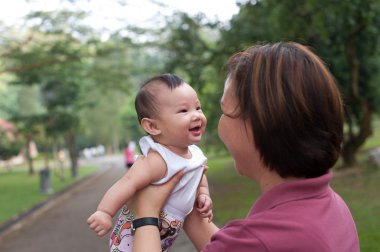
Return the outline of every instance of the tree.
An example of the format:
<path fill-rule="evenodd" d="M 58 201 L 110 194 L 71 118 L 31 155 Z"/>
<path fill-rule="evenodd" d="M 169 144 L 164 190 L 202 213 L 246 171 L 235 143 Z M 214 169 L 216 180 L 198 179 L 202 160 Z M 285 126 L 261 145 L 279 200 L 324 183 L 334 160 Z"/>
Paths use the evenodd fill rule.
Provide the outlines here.
<path fill-rule="evenodd" d="M 10 158 L 18 155 L 20 151 L 20 144 L 13 142 L 15 141 L 10 141 L 4 133 L 0 131 L 0 160 L 7 160 Z"/>
<path fill-rule="evenodd" d="M 14 134 L 18 137 L 11 141 L 12 149 L 12 154 L 18 154 L 21 149 L 21 143 L 23 146 L 23 152 L 27 160 L 29 169 L 29 174 L 34 174 L 33 159 L 29 152 L 32 142 L 35 141 L 35 136 L 41 132 L 41 123 L 40 116 L 44 111 L 42 106 L 38 98 L 38 90 L 36 86 L 9 86 L 4 83 L 5 87 L 4 94 L 0 94 L 0 109 L 3 113 L 5 118 L 11 121 L 15 126 L 15 130 Z"/>
<path fill-rule="evenodd" d="M 38 12 L 32 13 L 27 17 L 35 23 L 27 35 L 17 43 L 10 44 L 7 53 L 3 55 L 7 60 L 2 72 L 15 74 L 16 78 L 11 84 L 23 86 L 38 86 L 45 111 L 44 122 L 45 130 L 48 138 L 59 139 L 64 135 L 69 152 L 71 161 L 72 175 L 76 177 L 78 152 L 76 137 L 80 134 L 82 140 L 90 136 L 93 143 L 107 144 L 110 138 L 117 147 L 123 129 L 119 113 L 123 107 L 125 97 L 133 93 L 137 85 L 135 80 L 141 78 L 141 73 L 147 74 L 146 62 L 142 62 L 136 55 L 141 53 L 142 49 L 133 46 L 130 39 L 122 36 L 116 32 L 106 41 L 99 40 L 96 33 L 88 27 L 81 25 L 82 13 L 63 11 L 61 12 Z M 145 70 L 135 66 L 137 62 L 145 66 Z M 87 114 L 95 111 L 99 113 Z M 111 131 L 113 136 L 109 136 Z"/>
<path fill-rule="evenodd" d="M 375 84 L 380 61 L 379 55 L 380 35 L 380 5 L 378 1 L 370 0 L 339 1 L 321 0 L 311 0 L 305 1 L 301 0 L 291 1 L 263 0 L 261 1 L 251 1 L 241 5 L 240 13 L 231 20 L 231 27 L 223 32 L 221 44 L 226 40 L 225 47 L 231 44 L 235 44 L 235 48 L 241 48 L 250 43 L 261 41 L 279 41 L 294 40 L 313 47 L 322 58 L 326 61 L 328 66 L 336 78 L 343 93 L 345 105 L 347 130 L 344 141 L 342 155 L 345 167 L 353 166 L 356 162 L 355 154 L 372 132 L 371 116 L 379 106 L 379 86 Z"/>
<path fill-rule="evenodd" d="M 16 126 L 18 135 L 24 139 L 24 153 L 27 160 L 29 173 L 32 176 L 35 172 L 33 161 L 33 157 L 30 148 L 33 142 L 34 141 L 43 134 L 43 116 L 39 115 L 33 115 L 23 116 L 19 115 L 12 118 L 12 120 Z"/>
<path fill-rule="evenodd" d="M 208 119 L 208 130 L 204 140 L 210 144 L 216 138 L 216 129 L 220 112 L 219 105 L 220 96 L 223 90 L 223 77 L 220 73 L 220 69 L 213 66 L 218 63 L 219 57 L 219 52 L 216 47 L 219 37 L 219 22 L 209 22 L 202 13 L 192 17 L 182 12 L 177 12 L 166 20 L 166 26 L 162 29 L 158 38 L 157 44 L 164 57 L 164 72 L 170 72 L 179 74 L 186 81 L 197 91 L 204 111 Z"/>
<path fill-rule="evenodd" d="M 83 101 L 90 105 L 85 107 L 80 111 L 81 123 L 81 129 L 83 136 L 92 139 L 87 145 L 102 144 L 109 146 L 108 150 L 119 151 L 119 144 L 124 145 L 126 139 L 137 138 L 144 133 L 138 130 L 140 127 L 134 109 L 134 96 L 139 86 L 145 79 L 162 71 L 164 64 L 157 64 L 160 60 L 160 54 L 151 48 L 144 45 L 133 43 L 128 37 L 124 37 L 118 32 L 112 35 L 108 40 L 103 42 L 97 46 L 97 54 L 92 61 L 89 67 L 89 74 L 94 82 L 94 88 L 88 91 L 87 95 L 83 97 Z"/>
<path fill-rule="evenodd" d="M 78 155 L 75 146 L 75 133 L 79 126 L 78 110 L 82 107 L 81 98 L 85 92 L 91 85 L 91 79 L 86 78 L 87 63 L 86 59 L 92 55 L 90 43 L 85 43 L 82 41 L 91 41 L 88 34 L 90 30 L 83 26 L 79 26 L 77 20 L 82 17 L 82 13 L 73 13 L 65 11 L 60 13 L 53 13 L 39 12 L 30 14 L 29 19 L 40 22 L 31 29 L 29 37 L 34 38 L 27 43 L 13 47 L 7 56 L 10 64 L 6 70 L 15 74 L 16 80 L 12 84 L 30 86 L 37 85 L 39 86 L 43 103 L 46 109 L 45 120 L 45 130 L 51 136 L 56 137 L 61 134 L 65 134 L 65 136 L 71 160 L 72 176 L 76 178 L 77 172 L 77 159 Z M 79 37 L 76 38 L 73 34 Z"/>
<path fill-rule="evenodd" d="M 10 136 L 9 132 L 7 132 L 0 128 L 0 160 L 7 160 L 12 157 L 16 156 L 20 153 L 21 147 L 21 142 L 15 137 L 17 136 Z M 15 134 L 15 131 L 10 134 Z"/>

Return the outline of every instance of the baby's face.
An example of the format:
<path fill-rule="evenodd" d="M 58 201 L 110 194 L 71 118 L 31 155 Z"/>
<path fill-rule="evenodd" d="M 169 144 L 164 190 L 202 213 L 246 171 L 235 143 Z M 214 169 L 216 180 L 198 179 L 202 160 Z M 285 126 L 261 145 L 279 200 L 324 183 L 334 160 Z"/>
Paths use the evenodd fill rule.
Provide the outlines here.
<path fill-rule="evenodd" d="M 174 146 L 182 148 L 187 148 L 189 145 L 197 143 L 201 140 L 201 137 L 205 130 L 206 126 L 207 120 L 202 111 L 200 102 L 194 89 L 186 83 L 172 90 L 162 84 L 157 95 L 158 107 L 158 113 L 157 126 L 160 129 L 161 133 L 159 137 L 161 143 L 168 146 Z"/>

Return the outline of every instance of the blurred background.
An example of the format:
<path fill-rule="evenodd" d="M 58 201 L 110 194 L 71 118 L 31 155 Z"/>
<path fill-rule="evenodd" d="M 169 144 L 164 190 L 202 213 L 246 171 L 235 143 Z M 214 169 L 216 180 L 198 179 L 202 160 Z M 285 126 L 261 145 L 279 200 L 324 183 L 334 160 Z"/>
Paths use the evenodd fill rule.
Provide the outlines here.
<path fill-rule="evenodd" d="M 122 149 L 128 141 L 138 139 L 143 133 L 140 128 L 134 112 L 134 94 L 139 84 L 151 76 L 167 72 L 174 72 L 180 75 L 206 97 L 213 99 L 204 104 L 209 107 L 210 115 L 218 112 L 219 102 L 211 102 L 219 100 L 224 78 L 220 72 L 219 53 L 223 48 L 216 48 L 220 35 L 220 29 L 227 26 L 229 19 L 239 10 L 234 1 L 227 1 L 223 5 L 212 0 L 207 6 L 196 0 L 190 4 L 185 1 L 107 1 L 103 0 L 87 1 L 26 1 L 20 0 L 2 5 L 0 11 L 1 46 L 0 77 L 0 117 L 10 125 L 15 139 L 11 139 L 12 147 L 6 147 L 8 139 L 1 140 L 2 160 L 17 152 L 21 146 L 36 144 L 37 150 L 42 154 L 57 152 L 60 148 L 65 148 L 74 166 L 79 152 L 88 147 L 104 146 L 107 153 L 113 153 Z M 223 61 L 233 49 L 223 53 Z"/>
<path fill-rule="evenodd" d="M 137 141 L 144 133 L 139 126 L 134 109 L 134 96 L 140 83 L 150 76 L 168 72 L 179 74 L 198 91 L 204 112 L 208 118 L 207 131 L 200 144 L 210 156 L 226 152 L 216 133 L 220 112 L 219 103 L 223 89 L 225 74 L 222 67 L 230 55 L 255 43 L 285 41 L 296 41 L 309 46 L 324 60 L 338 82 L 345 104 L 345 135 L 341 157 L 336 167 L 337 170 L 354 170 L 380 166 L 379 153 L 380 71 L 380 0 L 291 0 L 225 0 L 221 1 L 127 0 L 17 0 L 0 2 L 0 177 L 22 165 L 28 174 L 34 174 L 39 168 L 59 167 L 64 161 L 71 177 L 78 177 L 78 159 L 120 153 L 130 141 Z"/>
<path fill-rule="evenodd" d="M 294 40 L 310 46 L 323 58 L 339 82 L 346 103 L 347 133 L 342 157 L 345 167 L 356 163 L 356 153 L 373 131 L 372 119 L 379 110 L 379 44 L 380 22 L 378 1 L 363 0 L 349 1 L 294 1 L 290 2 L 270 0 L 260 1 L 194 1 L 190 4 L 179 1 L 63 1 L 25 1 L 20 0 L 1 5 L 0 70 L 0 117 L 15 137 L 1 137 L 2 160 L 21 147 L 33 143 L 39 152 L 50 153 L 63 147 L 67 149 L 74 166 L 79 151 L 87 147 L 104 145 L 106 152 L 117 152 L 130 140 L 138 139 L 142 133 L 135 117 L 133 103 L 135 90 L 143 80 L 160 73 L 171 72 L 179 74 L 198 91 L 209 121 L 208 133 L 206 138 L 207 146 L 218 144 L 215 130 L 219 112 L 219 101 L 224 79 L 223 64 L 230 55 L 254 43 L 284 40 Z"/>

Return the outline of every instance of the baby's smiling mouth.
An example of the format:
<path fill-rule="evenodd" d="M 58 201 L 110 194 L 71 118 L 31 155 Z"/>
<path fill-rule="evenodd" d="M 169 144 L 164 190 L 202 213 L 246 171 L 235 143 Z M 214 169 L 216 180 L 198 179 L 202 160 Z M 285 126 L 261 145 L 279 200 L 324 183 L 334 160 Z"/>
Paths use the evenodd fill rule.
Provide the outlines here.
<path fill-rule="evenodd" d="M 188 130 L 193 131 L 199 131 L 201 127 L 199 126 L 195 126 L 197 127 L 194 127 Z"/>

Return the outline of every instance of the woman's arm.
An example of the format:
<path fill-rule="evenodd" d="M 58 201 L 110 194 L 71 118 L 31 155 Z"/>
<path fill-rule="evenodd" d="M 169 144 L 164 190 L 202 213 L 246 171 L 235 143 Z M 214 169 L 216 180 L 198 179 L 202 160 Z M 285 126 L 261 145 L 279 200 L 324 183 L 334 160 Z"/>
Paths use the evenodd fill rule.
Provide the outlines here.
<path fill-rule="evenodd" d="M 158 228 L 155 226 L 150 225 L 146 225 L 146 226 L 139 227 L 135 232 L 133 244 L 133 251 L 136 252 L 147 252 L 145 251 L 154 252 L 160 252 L 162 251 L 161 246 L 160 234 Z"/>
<path fill-rule="evenodd" d="M 159 213 L 164 205 L 171 192 L 183 176 L 183 172 L 180 172 L 173 176 L 170 180 L 164 184 L 160 185 L 151 185 L 137 192 L 129 203 L 129 207 L 134 214 L 136 219 L 147 217 L 152 217 L 159 218 Z M 153 252 L 161 252 L 161 248 L 160 235 L 158 228 L 155 226 L 148 225 L 137 228 L 134 236 L 133 249 L 134 252 L 144 252 L 148 251 Z"/>
<path fill-rule="evenodd" d="M 183 172 L 180 172 L 174 176 L 169 181 L 162 185 L 149 186 L 137 192 L 129 204 L 129 207 L 135 214 L 136 219 L 147 217 L 153 217 L 158 218 L 160 211 L 164 205 L 170 193 L 183 176 Z M 212 235 L 220 229 L 212 223 L 209 223 L 208 220 L 201 217 L 196 210 L 193 210 L 190 215 L 187 216 L 184 225 L 185 231 L 198 250 L 200 250 L 209 242 Z M 160 236 L 158 228 L 154 226 L 148 225 L 137 228 L 134 236 L 133 249 L 134 252 L 146 252 L 144 251 L 161 252 L 161 247 Z"/>
<path fill-rule="evenodd" d="M 193 210 L 186 218 L 184 224 L 184 229 L 189 238 L 197 249 L 199 251 L 201 251 L 206 244 L 210 241 L 212 235 L 216 233 L 219 229 L 213 222 L 210 222 L 199 214 L 199 212 L 193 209 Z"/>

